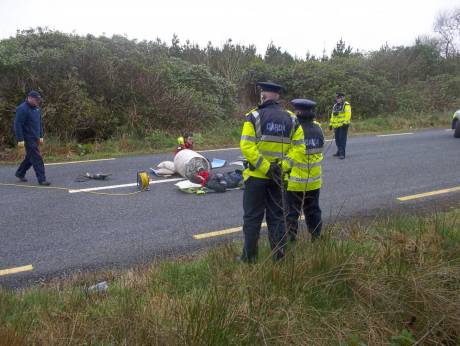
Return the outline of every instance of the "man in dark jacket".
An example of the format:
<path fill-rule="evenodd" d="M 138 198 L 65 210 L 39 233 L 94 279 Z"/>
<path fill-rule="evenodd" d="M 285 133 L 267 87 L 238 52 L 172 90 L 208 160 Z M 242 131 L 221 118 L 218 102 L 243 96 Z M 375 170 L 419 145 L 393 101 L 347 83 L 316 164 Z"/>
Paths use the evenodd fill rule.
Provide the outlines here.
<path fill-rule="evenodd" d="M 43 144 L 43 130 L 40 105 L 42 99 L 40 94 L 36 91 L 32 91 L 28 93 L 26 100 L 17 107 L 14 123 L 14 127 L 15 135 L 18 143 L 18 147 L 22 152 L 25 147 L 25 157 L 14 175 L 22 182 L 27 182 L 25 176 L 28 169 L 33 166 L 39 185 L 47 186 L 51 184 L 46 180 L 44 163 L 39 149 L 39 145 Z"/>

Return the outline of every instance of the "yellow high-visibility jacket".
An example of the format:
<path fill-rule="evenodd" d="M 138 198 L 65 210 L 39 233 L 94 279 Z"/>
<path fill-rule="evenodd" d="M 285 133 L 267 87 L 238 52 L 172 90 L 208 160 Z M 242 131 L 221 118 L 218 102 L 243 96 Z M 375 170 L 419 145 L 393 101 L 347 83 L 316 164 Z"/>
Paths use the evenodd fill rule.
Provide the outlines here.
<path fill-rule="evenodd" d="M 260 178 L 268 179 L 266 174 L 270 167 L 270 163 L 278 161 L 280 162 L 283 173 L 291 172 L 291 176 L 300 176 L 298 172 L 298 168 L 294 166 L 294 162 L 300 162 L 305 154 L 304 134 L 302 128 L 294 114 L 285 110 L 276 101 L 267 101 L 255 109 L 247 113 L 243 127 L 240 142 L 240 147 L 243 155 L 249 163 L 249 167 L 243 171 L 244 180 L 247 180 L 250 176 Z"/>
<path fill-rule="evenodd" d="M 351 123 L 351 106 L 346 100 L 343 104 L 343 107 L 339 104 L 336 103 L 333 108 L 331 114 L 330 123 L 329 125 L 334 128 L 337 128 Z M 337 114 L 333 114 L 337 112 L 339 113 Z"/>
<path fill-rule="evenodd" d="M 306 150 L 302 156 L 302 160 L 299 162 L 294 162 L 294 167 L 298 168 L 296 176 L 289 175 L 287 178 L 288 185 L 287 190 L 290 191 L 302 192 L 314 190 L 321 188 L 322 180 L 321 173 L 321 161 L 323 160 L 324 136 L 323 132 L 319 123 L 315 121 L 306 121 L 300 120 L 300 123 L 303 129 L 304 135 L 304 139 Z"/>

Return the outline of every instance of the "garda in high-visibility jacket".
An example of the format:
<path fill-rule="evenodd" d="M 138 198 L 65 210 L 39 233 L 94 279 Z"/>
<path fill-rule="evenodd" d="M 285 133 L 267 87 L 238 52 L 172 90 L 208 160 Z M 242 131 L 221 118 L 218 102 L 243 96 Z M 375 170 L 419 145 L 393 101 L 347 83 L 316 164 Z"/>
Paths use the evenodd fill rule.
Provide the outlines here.
<path fill-rule="evenodd" d="M 294 162 L 294 167 L 296 167 L 296 176 L 289 175 L 287 179 L 288 183 L 287 191 L 296 191 L 298 192 L 316 190 L 321 188 L 322 179 L 321 174 L 321 162 L 323 159 L 324 135 L 322 130 L 320 124 L 312 119 L 303 119 L 299 118 L 304 134 L 304 141 L 306 149 L 302 156 L 302 160 L 298 162 Z"/>
<path fill-rule="evenodd" d="M 258 178 L 268 179 L 266 174 L 270 167 L 271 162 L 280 161 L 283 172 L 291 171 L 293 177 L 300 177 L 300 173 L 298 168 L 293 163 L 301 161 L 305 151 L 304 136 L 302 128 L 294 114 L 285 110 L 275 101 L 267 101 L 255 109 L 247 113 L 241 136 L 240 145 L 242 153 L 250 165 L 243 173 L 244 180 L 247 180 L 250 176 Z M 280 118 L 280 113 L 283 114 Z"/>
<path fill-rule="evenodd" d="M 351 105 L 346 101 L 341 103 L 336 103 L 333 107 L 331 114 L 330 122 L 330 126 L 334 128 L 337 128 L 351 123 Z"/>

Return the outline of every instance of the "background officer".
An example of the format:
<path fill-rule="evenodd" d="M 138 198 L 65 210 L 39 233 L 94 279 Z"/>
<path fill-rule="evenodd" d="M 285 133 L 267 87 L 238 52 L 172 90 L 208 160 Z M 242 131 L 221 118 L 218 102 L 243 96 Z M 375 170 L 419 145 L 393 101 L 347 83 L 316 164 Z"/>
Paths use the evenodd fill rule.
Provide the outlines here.
<path fill-rule="evenodd" d="M 295 113 L 304 132 L 304 140 L 306 148 L 301 162 L 294 163 L 294 167 L 298 168 L 301 173 L 296 176 L 288 176 L 287 195 L 288 212 L 287 219 L 287 232 L 291 241 L 295 241 L 298 229 L 298 221 L 301 211 L 303 210 L 307 227 L 313 241 L 320 236 L 322 225 L 321 210 L 319 206 L 319 199 L 321 183 L 321 162 L 323 158 L 324 136 L 323 132 L 319 123 L 315 121 L 314 109 L 316 102 L 306 99 L 295 99 L 290 102 L 295 107 Z"/>
<path fill-rule="evenodd" d="M 351 122 L 351 106 L 345 99 L 345 94 L 337 91 L 336 96 L 336 102 L 333 107 L 330 120 L 330 128 L 333 128 L 335 133 L 335 140 L 337 148 L 337 152 L 333 156 L 337 156 L 341 159 L 345 159 L 346 151 L 346 146 L 348 129 Z"/>
<path fill-rule="evenodd" d="M 22 153 L 25 147 L 25 157 L 14 175 L 22 182 L 26 182 L 25 174 L 30 167 L 33 166 L 39 185 L 47 186 L 51 184 L 46 180 L 44 163 L 39 149 L 39 145 L 43 144 L 43 129 L 40 105 L 42 99 L 40 94 L 36 91 L 32 91 L 28 93 L 26 100 L 17 107 L 14 124 L 15 135 L 18 143 L 18 147 Z"/>
<path fill-rule="evenodd" d="M 246 114 L 246 118 L 243 126 L 240 144 L 241 151 L 248 163 L 248 167 L 243 173 L 245 188 L 243 197 L 244 221 L 243 227 L 244 239 L 244 245 L 241 260 L 251 262 L 256 260 L 258 249 L 258 242 L 262 220 L 265 216 L 267 224 L 269 240 L 274 260 L 281 259 L 284 255 L 285 237 L 283 185 L 282 180 L 283 172 L 290 171 L 293 167 L 294 162 L 300 160 L 305 151 L 302 129 L 295 116 L 282 108 L 278 103 L 281 86 L 270 82 L 261 82 L 257 83 L 261 90 L 260 106 Z"/>

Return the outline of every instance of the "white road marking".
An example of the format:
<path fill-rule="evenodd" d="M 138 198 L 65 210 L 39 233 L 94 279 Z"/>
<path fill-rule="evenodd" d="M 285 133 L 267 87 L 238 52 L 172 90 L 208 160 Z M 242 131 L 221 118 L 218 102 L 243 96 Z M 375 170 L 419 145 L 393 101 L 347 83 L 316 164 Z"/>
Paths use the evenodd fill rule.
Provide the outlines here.
<path fill-rule="evenodd" d="M 410 135 L 414 133 L 397 133 L 395 134 L 389 134 L 381 135 L 377 135 L 377 137 L 384 137 L 395 136 Z"/>
<path fill-rule="evenodd" d="M 66 162 L 52 163 L 48 163 L 44 165 L 46 166 L 65 165 L 71 164 L 75 164 L 92 162 L 107 161 L 111 161 L 116 159 L 114 158 L 109 158 L 107 159 L 99 159 L 91 160 L 73 161 Z"/>
<path fill-rule="evenodd" d="M 445 131 L 452 131 L 454 129 L 448 128 L 450 129 L 445 129 Z"/>
<path fill-rule="evenodd" d="M 240 149 L 239 147 L 236 147 L 232 148 L 227 148 L 217 149 L 213 149 L 207 150 L 197 151 L 198 153 L 213 152 L 219 151 L 234 150 Z"/>
<path fill-rule="evenodd" d="M 97 187 L 93 188 L 79 189 L 69 189 L 68 192 L 71 193 L 76 193 L 87 192 L 105 190 L 115 189 L 120 188 L 137 186 L 137 183 L 128 183 L 130 184 L 126 184 L 107 186 Z M 171 178 L 173 179 L 155 180 L 151 180 L 149 185 L 164 183 L 177 181 L 182 180 L 184 180 L 184 178 Z"/>

